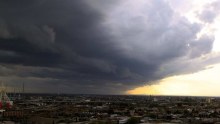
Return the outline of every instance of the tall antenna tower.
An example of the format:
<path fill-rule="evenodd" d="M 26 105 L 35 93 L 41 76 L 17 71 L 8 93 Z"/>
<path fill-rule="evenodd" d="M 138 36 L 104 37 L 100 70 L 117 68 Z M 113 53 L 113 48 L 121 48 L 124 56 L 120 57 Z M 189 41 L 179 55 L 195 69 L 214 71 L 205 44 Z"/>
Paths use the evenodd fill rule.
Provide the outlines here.
<path fill-rule="evenodd" d="M 23 82 L 22 88 L 22 92 L 24 95 L 25 91 L 24 84 Z"/>

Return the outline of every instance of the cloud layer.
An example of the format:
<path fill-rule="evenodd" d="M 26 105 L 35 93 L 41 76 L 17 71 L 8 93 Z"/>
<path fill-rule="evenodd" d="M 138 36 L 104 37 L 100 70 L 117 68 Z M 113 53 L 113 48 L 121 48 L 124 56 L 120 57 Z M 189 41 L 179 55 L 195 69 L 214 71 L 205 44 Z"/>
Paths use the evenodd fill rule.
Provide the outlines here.
<path fill-rule="evenodd" d="M 1 80 L 8 83 L 13 86 L 17 86 L 24 81 L 31 92 L 54 92 L 77 93 L 96 93 L 113 94 L 124 93 L 126 90 L 158 80 L 169 75 L 198 71 L 206 65 L 201 58 L 201 56 L 211 53 L 214 36 L 205 35 L 198 37 L 197 35 L 202 29 L 204 25 L 190 22 L 184 17 L 182 17 L 171 8 L 168 3 L 162 0 L 136 1 L 131 0 L 125 1 L 110 1 L 106 3 L 95 0 L 91 2 L 83 0 L 78 1 L 68 0 L 58 1 L 60 0 L 23 0 L 18 2 L 7 0 L 0 0 L 0 7 L 0 72 Z M 190 68 L 193 63 L 203 63 L 196 68 Z M 206 18 L 205 14 L 200 14 L 202 18 Z M 189 60 L 195 60 L 192 64 Z M 183 65 L 187 67 L 180 67 Z"/>

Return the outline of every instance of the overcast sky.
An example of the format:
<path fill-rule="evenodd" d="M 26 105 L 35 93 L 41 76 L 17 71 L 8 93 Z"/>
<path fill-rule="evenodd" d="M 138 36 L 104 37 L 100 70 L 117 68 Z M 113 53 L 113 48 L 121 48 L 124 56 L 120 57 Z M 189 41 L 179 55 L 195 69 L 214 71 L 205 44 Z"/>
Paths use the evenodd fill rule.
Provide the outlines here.
<path fill-rule="evenodd" d="M 207 66 L 219 63 L 220 61 L 219 55 L 220 47 L 217 39 L 220 2 L 207 0 L 138 0 L 35 0 L 21 0 L 17 1 L 7 0 L 0 0 L 0 80 L 5 83 L 8 87 L 19 89 L 24 82 L 26 92 L 68 93 L 123 94 L 132 89 L 146 85 L 152 85 L 165 78 L 170 76 L 194 73 L 205 70 Z"/>

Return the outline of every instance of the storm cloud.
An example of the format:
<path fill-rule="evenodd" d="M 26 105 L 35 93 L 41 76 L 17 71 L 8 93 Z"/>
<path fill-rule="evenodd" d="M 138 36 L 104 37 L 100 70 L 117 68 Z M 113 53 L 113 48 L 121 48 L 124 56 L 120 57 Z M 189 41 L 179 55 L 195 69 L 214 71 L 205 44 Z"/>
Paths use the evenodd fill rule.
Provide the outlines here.
<path fill-rule="evenodd" d="M 18 1 L 4 0 L 0 0 L 0 59 L 1 67 L 0 74 L 1 80 L 14 87 L 19 86 L 23 81 L 27 86 L 30 92 L 53 92 L 76 93 L 91 93 L 120 94 L 129 89 L 159 80 L 169 75 L 194 72 L 204 68 L 205 64 L 192 69 L 189 60 L 198 60 L 203 55 L 211 53 L 214 36 L 205 35 L 197 37 L 204 25 L 190 22 L 185 18 L 180 16 L 170 7 L 168 3 L 162 0 L 136 1 L 131 0 L 125 1 L 111 1 L 104 3 L 99 0 L 88 1 L 84 0 L 77 1 L 71 0 L 34 0 L 24 0 Z M 183 65 L 187 67 L 180 68 Z"/>
<path fill-rule="evenodd" d="M 213 23 L 218 15 L 219 15 L 219 11 L 218 9 L 220 6 L 220 2 L 216 0 L 216 1 L 210 3 L 206 5 L 204 5 L 204 9 L 200 10 L 202 11 L 197 12 L 197 16 L 201 19 L 200 20 L 206 23 Z"/>

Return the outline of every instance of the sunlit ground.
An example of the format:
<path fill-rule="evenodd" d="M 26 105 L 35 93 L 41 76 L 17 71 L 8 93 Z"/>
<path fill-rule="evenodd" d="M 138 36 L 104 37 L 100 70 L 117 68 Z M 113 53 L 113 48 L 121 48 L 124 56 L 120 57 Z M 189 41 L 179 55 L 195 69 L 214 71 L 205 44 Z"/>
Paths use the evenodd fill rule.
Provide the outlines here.
<path fill-rule="evenodd" d="M 220 64 L 216 64 L 218 65 L 214 65 L 207 69 L 196 73 L 183 75 L 169 77 L 161 80 L 160 79 L 159 83 L 152 85 L 148 85 L 141 87 L 136 88 L 132 90 L 127 91 L 128 94 L 132 94 L 139 95 L 137 94 L 154 95 L 178 95 L 197 96 L 220 96 Z"/>

